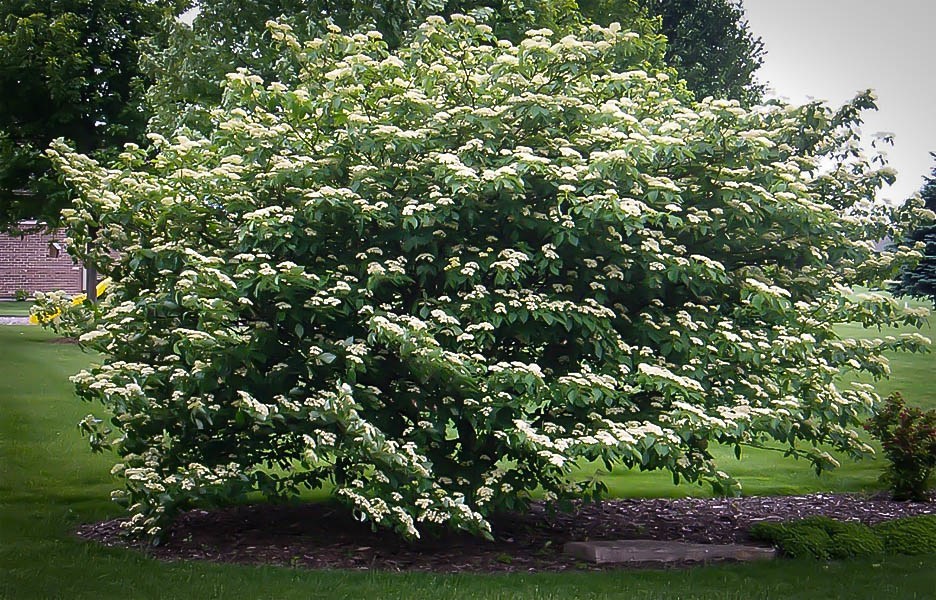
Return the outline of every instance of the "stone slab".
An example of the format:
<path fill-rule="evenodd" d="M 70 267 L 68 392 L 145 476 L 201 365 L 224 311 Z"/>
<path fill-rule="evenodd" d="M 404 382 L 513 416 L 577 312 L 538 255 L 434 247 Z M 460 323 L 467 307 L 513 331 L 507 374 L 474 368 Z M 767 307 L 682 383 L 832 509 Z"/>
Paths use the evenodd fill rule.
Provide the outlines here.
<path fill-rule="evenodd" d="M 651 563 L 666 564 L 684 562 L 736 561 L 743 562 L 770 559 L 776 557 L 776 549 L 757 546 L 704 544 L 669 541 L 641 540 L 619 540 L 609 541 L 568 542 L 563 547 L 564 553 L 579 559 L 598 564 L 629 563 Z"/>

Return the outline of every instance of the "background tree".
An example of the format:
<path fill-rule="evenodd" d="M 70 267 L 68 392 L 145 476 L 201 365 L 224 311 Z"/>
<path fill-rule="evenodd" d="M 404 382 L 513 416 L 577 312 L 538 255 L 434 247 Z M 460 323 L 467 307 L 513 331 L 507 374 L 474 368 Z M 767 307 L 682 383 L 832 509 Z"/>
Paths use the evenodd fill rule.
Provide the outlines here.
<path fill-rule="evenodd" d="M 936 222 L 931 222 L 910 232 L 907 242 L 921 242 L 925 244 L 924 255 L 915 268 L 904 271 L 899 279 L 891 288 L 895 294 L 912 296 L 929 299 L 936 303 Z M 920 193 L 926 209 L 936 212 L 936 167 L 934 167 L 931 176 L 927 177 Z M 930 154 L 936 159 L 936 152 Z"/>
<path fill-rule="evenodd" d="M 736 99 L 747 105 L 756 104 L 763 96 L 764 86 L 757 81 L 756 73 L 763 63 L 765 52 L 762 40 L 750 31 L 741 0 L 578 0 L 584 16 L 594 22 L 606 25 L 615 20 L 626 24 L 636 17 L 647 17 L 657 19 L 658 31 L 667 37 L 666 61 L 677 70 L 699 100 L 707 96 Z"/>
<path fill-rule="evenodd" d="M 147 120 L 142 107 L 143 84 L 139 67 L 139 41 L 155 33 L 167 2 L 144 0 L 0 0 L 0 129 L 0 229 L 13 227 L 22 219 L 38 219 L 54 225 L 59 219 L 59 212 L 68 202 L 68 193 L 58 180 L 44 154 L 51 140 L 62 136 L 88 154 L 114 153 L 125 142 L 138 140 Z"/>

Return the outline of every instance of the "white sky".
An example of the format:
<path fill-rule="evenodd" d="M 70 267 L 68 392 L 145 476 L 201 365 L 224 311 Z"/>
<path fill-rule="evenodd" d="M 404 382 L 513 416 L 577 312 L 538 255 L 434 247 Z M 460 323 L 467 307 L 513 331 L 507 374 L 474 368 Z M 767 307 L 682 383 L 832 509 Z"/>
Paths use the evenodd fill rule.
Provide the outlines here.
<path fill-rule="evenodd" d="M 891 166 L 899 172 L 897 182 L 882 195 L 892 201 L 902 200 L 918 190 L 935 163 L 928 153 L 936 150 L 936 79 L 933 75 L 933 63 L 936 59 L 936 36 L 933 26 L 936 15 L 936 0 L 742 0 L 752 32 L 763 39 L 767 53 L 758 77 L 771 88 L 774 95 L 799 103 L 811 98 L 824 99 L 838 106 L 862 89 L 873 88 L 878 96 L 878 112 L 866 114 L 862 133 L 894 132 L 896 142 L 887 152 Z"/>

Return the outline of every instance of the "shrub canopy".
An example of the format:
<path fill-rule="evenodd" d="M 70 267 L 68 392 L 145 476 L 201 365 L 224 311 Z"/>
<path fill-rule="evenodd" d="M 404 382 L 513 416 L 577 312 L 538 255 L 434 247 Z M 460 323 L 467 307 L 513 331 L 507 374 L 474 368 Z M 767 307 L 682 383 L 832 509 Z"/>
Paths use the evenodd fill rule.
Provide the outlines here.
<path fill-rule="evenodd" d="M 694 103 L 670 71 L 644 70 L 658 43 L 613 25 L 558 39 L 548 30 L 532 31 L 517 45 L 495 39 L 488 28 L 459 16 L 429 19 L 408 44 L 390 53 L 378 34 L 330 35 L 301 44 L 286 26 L 270 22 L 268 30 L 294 64 L 298 83 L 266 82 L 248 71 L 231 73 L 209 136 L 154 137 L 155 156 L 131 145 L 111 169 L 58 145 L 53 158 L 80 196 L 68 215 L 73 249 L 88 256 L 115 280 L 80 339 L 105 355 L 104 362 L 74 377 L 80 396 L 105 403 L 114 418 L 82 422 L 95 448 L 114 447 L 126 488 L 115 495 L 132 506 L 131 530 L 153 534 L 182 506 L 257 490 L 276 497 L 327 482 L 361 517 L 410 537 L 434 523 L 488 535 L 490 512 L 521 506 L 538 487 L 551 500 L 600 494 L 602 483 L 574 476 L 579 461 L 670 471 L 680 478 L 730 487 L 732 482 L 712 461 L 707 444 L 776 445 L 821 467 L 834 463 L 818 442 L 857 456 L 868 449 L 853 431 L 877 398 L 869 386 L 835 384 L 842 367 L 886 375 L 885 349 L 920 349 L 926 341 L 918 335 L 870 341 L 841 340 L 831 326 L 840 321 L 918 324 L 924 317 L 880 295 L 852 296 L 847 285 L 878 283 L 916 255 L 907 249 L 875 254 L 869 241 L 899 231 L 918 209 L 891 210 L 870 200 L 891 172 L 875 169 L 854 147 L 860 109 L 874 105 L 868 93 L 843 107 L 770 105 L 747 111 L 731 100 Z"/>

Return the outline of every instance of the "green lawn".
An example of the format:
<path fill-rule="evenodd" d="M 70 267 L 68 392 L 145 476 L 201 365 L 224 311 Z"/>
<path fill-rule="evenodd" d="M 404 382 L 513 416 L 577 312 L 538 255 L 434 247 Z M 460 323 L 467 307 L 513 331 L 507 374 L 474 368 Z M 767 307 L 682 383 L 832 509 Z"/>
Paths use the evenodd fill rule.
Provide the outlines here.
<path fill-rule="evenodd" d="M 936 556 L 857 560 L 825 564 L 808 561 L 775 561 L 768 564 L 707 567 L 681 571 L 619 571 L 600 573 L 485 575 L 447 575 L 301 571 L 287 568 L 230 566 L 198 562 L 160 563 L 131 551 L 105 548 L 76 539 L 70 532 L 76 524 L 120 514 L 108 499 L 111 457 L 90 454 L 74 424 L 92 408 L 74 400 L 67 378 L 89 360 L 73 345 L 48 343 L 51 336 L 36 327 L 0 327 L 0 526 L 0 598 L 462 598 L 598 598 L 602 597 L 655 598 L 795 599 L 820 598 L 932 598 Z M 744 480 L 746 493 L 799 492 L 822 489 L 854 490 L 875 488 L 880 464 L 845 465 L 838 473 L 817 479 L 804 462 L 780 461 L 778 456 L 749 453 L 731 471 Z M 932 355 L 898 357 L 894 362 L 895 380 L 887 386 L 901 388 L 907 396 L 921 404 L 936 405 L 936 390 L 924 379 L 934 364 Z M 623 473 L 609 477 L 613 490 L 622 495 L 682 495 L 702 491 L 694 486 L 673 487 L 665 476 Z"/>
<path fill-rule="evenodd" d="M 32 301 L 4 301 L 0 303 L 0 316 L 29 316 L 29 311 L 33 304 Z"/>

